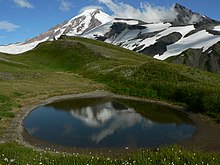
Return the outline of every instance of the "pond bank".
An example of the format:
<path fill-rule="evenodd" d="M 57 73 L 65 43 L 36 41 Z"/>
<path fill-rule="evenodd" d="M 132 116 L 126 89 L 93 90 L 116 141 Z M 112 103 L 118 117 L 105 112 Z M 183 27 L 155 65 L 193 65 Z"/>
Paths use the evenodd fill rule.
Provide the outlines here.
<path fill-rule="evenodd" d="M 68 147 L 52 146 L 39 140 L 29 136 L 23 129 L 23 121 L 28 114 L 34 109 L 38 107 L 55 101 L 60 100 L 75 98 L 80 98 L 103 97 L 113 97 L 138 100 L 150 102 L 159 104 L 173 108 L 177 110 L 181 110 L 182 111 L 181 107 L 180 107 L 166 103 L 155 101 L 133 97 L 130 97 L 118 95 L 109 92 L 103 91 L 96 91 L 92 92 L 86 93 L 61 96 L 57 96 L 46 100 L 39 103 L 39 104 L 22 108 L 16 116 L 12 121 L 10 128 L 8 128 L 8 132 L 4 135 L 3 140 L 0 140 L 0 144 L 9 141 L 16 141 L 28 147 L 32 147 L 36 149 L 48 150 L 53 151 L 61 151 L 73 153 L 77 153 L 88 154 L 92 153 L 97 154 L 107 154 L 108 155 L 113 153 L 112 149 L 84 149 Z M 218 140 L 220 136 L 220 126 L 208 117 L 198 114 L 191 113 L 187 113 L 196 125 L 197 129 L 196 133 L 193 135 L 192 139 L 184 142 L 178 143 L 182 146 L 190 149 L 193 148 L 198 148 L 205 151 L 212 151 L 220 153 L 220 141 Z M 122 149 L 118 149 L 114 151 L 114 155 L 121 155 L 121 153 L 126 154 L 132 153 L 140 149 L 133 149 L 126 148 Z"/>

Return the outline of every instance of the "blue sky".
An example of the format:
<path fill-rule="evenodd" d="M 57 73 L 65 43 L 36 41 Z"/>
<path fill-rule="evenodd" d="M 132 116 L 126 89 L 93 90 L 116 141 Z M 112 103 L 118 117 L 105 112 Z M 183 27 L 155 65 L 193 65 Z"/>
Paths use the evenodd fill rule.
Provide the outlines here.
<path fill-rule="evenodd" d="M 24 41 L 29 38 L 31 38 L 41 33 L 46 31 L 52 27 L 66 20 L 68 20 L 79 13 L 81 9 L 87 6 L 97 6 L 102 7 L 103 11 L 111 15 L 116 13 L 110 10 L 112 4 L 118 5 L 120 10 L 120 6 L 132 6 L 137 9 L 141 10 L 141 3 L 144 4 L 150 3 L 155 9 L 158 5 L 167 8 L 171 7 L 174 3 L 179 3 L 196 12 L 198 12 L 214 19 L 220 20 L 220 14 L 219 10 L 220 4 L 220 0 L 155 0 L 0 0 L 0 12 L 1 10 L 0 19 L 0 45 L 6 45 L 6 44 Z"/>

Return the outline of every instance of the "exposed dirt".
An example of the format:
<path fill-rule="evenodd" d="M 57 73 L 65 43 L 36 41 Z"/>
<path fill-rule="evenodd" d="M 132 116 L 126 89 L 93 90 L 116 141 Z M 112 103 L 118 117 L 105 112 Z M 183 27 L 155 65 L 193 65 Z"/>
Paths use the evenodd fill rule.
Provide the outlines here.
<path fill-rule="evenodd" d="M 220 153 L 220 139 L 219 141 L 220 135 L 220 124 L 217 124 L 213 119 L 203 115 L 199 114 L 190 113 L 189 116 L 194 122 L 196 124 L 197 128 L 197 129 L 191 140 L 180 143 L 183 146 L 190 149 L 195 148 L 200 149 L 204 151 Z"/>

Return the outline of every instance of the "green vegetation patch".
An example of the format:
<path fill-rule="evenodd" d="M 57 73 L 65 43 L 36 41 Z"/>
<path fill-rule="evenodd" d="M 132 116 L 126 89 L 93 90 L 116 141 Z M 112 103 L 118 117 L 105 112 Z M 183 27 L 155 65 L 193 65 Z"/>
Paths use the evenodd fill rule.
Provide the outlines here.
<path fill-rule="evenodd" d="M 117 165 L 126 164 L 141 164 L 139 165 L 145 164 L 150 165 L 161 164 L 165 165 L 176 164 L 180 165 L 189 164 L 209 164 L 216 165 L 220 164 L 220 156 L 213 154 L 204 154 L 196 150 L 190 151 L 185 150 L 177 146 L 172 146 L 154 150 L 146 150 L 138 151 L 129 156 L 124 155 L 123 158 L 115 158 L 111 156 L 109 157 L 91 156 L 94 154 L 89 152 L 88 156 L 83 156 L 76 153 L 70 154 L 64 153 L 60 153 L 56 150 L 54 153 L 48 152 L 41 152 L 28 148 L 22 146 L 15 143 L 10 143 L 6 144 L 0 144 L 0 163 L 4 165 L 9 164 L 40 164 L 47 165 L 51 164 L 56 165 L 60 164 L 67 165 L 69 164 L 74 165 L 81 165 L 90 164 L 88 165 L 113 164 Z"/>
<path fill-rule="evenodd" d="M 213 116 L 217 115 L 220 111 L 220 87 L 219 89 L 220 76 L 209 73 L 200 71 L 193 72 L 194 69 L 183 67 L 185 66 L 171 65 L 164 62 L 152 61 L 138 66 L 127 66 L 115 69 L 107 73 L 101 74 L 93 74 L 89 72 L 88 76 L 92 76 L 92 78 L 99 82 L 105 83 L 110 87 L 112 91 L 117 93 L 148 98 L 161 100 L 170 102 L 174 102 L 178 103 L 185 104 L 188 109 L 194 112 L 198 112 L 210 114 Z M 190 74 L 191 71 L 194 74 Z"/>

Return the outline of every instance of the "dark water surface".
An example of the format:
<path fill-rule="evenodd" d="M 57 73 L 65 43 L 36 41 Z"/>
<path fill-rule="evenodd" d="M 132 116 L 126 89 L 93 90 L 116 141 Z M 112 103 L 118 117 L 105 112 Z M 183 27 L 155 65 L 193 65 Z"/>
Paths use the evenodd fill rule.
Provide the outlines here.
<path fill-rule="evenodd" d="M 111 98 L 89 98 L 84 99 L 75 99 L 56 102 L 37 108 L 28 115 L 24 121 L 24 127 L 30 135 L 38 139 L 48 142 L 60 145 L 86 148 L 127 147 L 156 147 L 167 144 L 171 144 L 190 139 L 195 131 L 196 127 L 188 117 L 186 114 L 161 105 L 132 100 Z"/>

